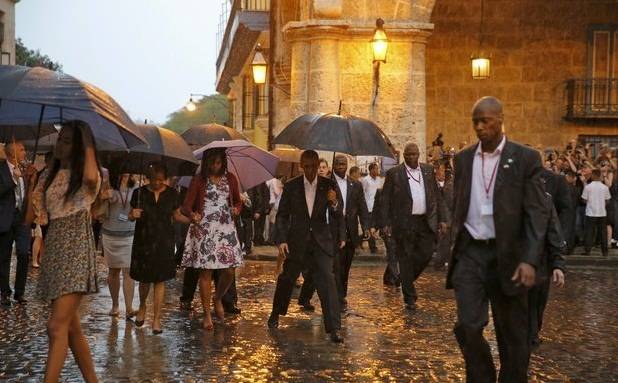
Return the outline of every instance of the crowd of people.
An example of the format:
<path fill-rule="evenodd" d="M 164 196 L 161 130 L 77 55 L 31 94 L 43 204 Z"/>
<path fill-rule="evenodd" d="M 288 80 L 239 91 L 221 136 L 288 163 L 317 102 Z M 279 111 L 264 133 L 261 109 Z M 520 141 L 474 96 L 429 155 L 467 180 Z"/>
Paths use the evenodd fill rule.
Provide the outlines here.
<path fill-rule="evenodd" d="M 488 303 L 492 304 L 501 360 L 501 381 L 525 381 L 530 350 L 538 346 L 544 308 L 547 303 L 550 281 L 561 287 L 565 281 L 563 255 L 582 245 L 586 255 L 598 244 L 604 257 L 618 242 L 618 166 L 615 150 L 570 142 L 563 151 L 543 150 L 509 141 L 502 131 L 502 104 L 491 96 L 477 101 L 472 112 L 478 145 L 460 145 L 460 152 L 445 147 L 440 136 L 427 151 L 427 163 L 420 162 L 421 152 L 416 142 L 402 148 L 402 159 L 369 164 L 365 175 L 343 155 L 335 156 L 332 167 L 313 150 L 303 151 L 300 162 L 301 175 L 290 180 L 278 177 L 244 192 L 227 166 L 225 151 L 216 148 L 205 152 L 198 172 L 186 188 L 160 163 L 149 164 L 143 176 L 125 174 L 119 169 L 101 170 L 89 126 L 79 121 L 65 123 L 44 171 L 26 163 L 24 144 L 13 142 L 5 146 L 7 160 L 0 163 L 0 284 L 2 305 L 11 305 L 9 275 L 13 243 L 18 254 L 13 299 L 19 304 L 26 303 L 25 289 L 29 258 L 41 268 L 36 295 L 52 305 L 48 323 L 49 347 L 45 381 L 57 381 L 70 347 L 86 381 L 96 381 L 92 358 L 80 324 L 79 308 L 83 295 L 97 292 L 95 221 L 101 223 L 101 245 L 108 269 L 108 285 L 112 299 L 111 316 L 120 316 L 119 292 L 122 285 L 126 318 L 140 328 L 145 324 L 149 292 L 153 290 L 152 334 L 164 332 L 162 313 L 166 282 L 176 277 L 178 268 L 184 268 L 181 309 L 190 310 L 198 285 L 203 312 L 202 329 L 209 331 L 228 314 L 239 314 L 235 272 L 255 245 L 276 245 L 278 249 L 277 282 L 267 326 L 274 330 L 287 313 L 294 288 L 303 274 L 298 303 L 303 310 L 313 311 L 312 298 L 317 291 L 326 330 L 333 342 L 343 342 L 341 313 L 347 309 L 348 282 L 356 250 L 366 242 L 371 253 L 379 253 L 378 241 L 383 241 L 387 263 L 383 284 L 401 288 L 403 306 L 410 311 L 417 310 L 419 295 L 414 283 L 431 262 L 437 270 L 448 266 L 447 286 L 454 288 L 458 314 L 455 333 L 465 359 L 468 380 L 477 381 L 496 373 L 491 353 L 481 331 L 488 324 Z M 133 309 L 134 283 L 138 282 L 139 308 Z M 36 253 L 30 246 L 40 238 Z"/>

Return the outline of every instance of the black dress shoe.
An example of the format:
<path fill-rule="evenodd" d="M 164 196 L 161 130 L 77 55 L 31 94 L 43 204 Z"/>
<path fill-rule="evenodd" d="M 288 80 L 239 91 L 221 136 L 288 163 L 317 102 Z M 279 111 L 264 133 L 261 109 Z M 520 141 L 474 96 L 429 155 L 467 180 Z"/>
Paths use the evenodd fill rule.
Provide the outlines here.
<path fill-rule="evenodd" d="M 340 332 L 340 330 L 334 330 L 330 332 L 330 338 L 332 342 L 337 343 L 343 343 L 344 341 L 344 339 Z"/>
<path fill-rule="evenodd" d="M 415 302 L 412 303 L 406 303 L 405 305 L 405 309 L 409 311 L 415 311 L 417 307 Z"/>
<path fill-rule="evenodd" d="M 163 333 L 163 330 L 161 329 L 153 329 L 152 332 L 154 335 L 158 335 Z"/>
<path fill-rule="evenodd" d="M 27 299 L 25 299 L 23 295 L 19 295 L 21 296 L 15 296 L 14 298 L 16 302 L 20 304 L 24 304 L 27 303 Z"/>
<path fill-rule="evenodd" d="M 269 329 L 274 329 L 278 328 L 279 322 L 279 315 L 274 313 L 270 313 L 272 314 L 269 316 L 267 324 Z"/>
<path fill-rule="evenodd" d="M 224 312 L 228 314 L 237 315 L 241 314 L 241 309 L 235 306 L 225 306 L 224 308 Z"/>
<path fill-rule="evenodd" d="M 11 302 L 10 297 L 9 295 L 2 295 L 0 299 L 0 304 L 4 306 L 11 306 Z"/>

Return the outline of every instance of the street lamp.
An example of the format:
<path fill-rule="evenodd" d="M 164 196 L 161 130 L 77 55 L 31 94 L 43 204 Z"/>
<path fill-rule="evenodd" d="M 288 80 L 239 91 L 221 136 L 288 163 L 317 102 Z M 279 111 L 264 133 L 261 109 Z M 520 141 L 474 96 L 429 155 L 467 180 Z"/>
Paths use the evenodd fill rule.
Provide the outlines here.
<path fill-rule="evenodd" d="M 372 101 L 372 106 L 375 106 L 377 99 L 379 88 L 379 79 L 380 63 L 386 63 L 386 59 L 388 50 L 388 40 L 384 28 L 384 20 L 379 17 L 376 21 L 376 28 L 371 42 L 373 54 L 373 74 L 375 87 L 374 89 Z"/>
<path fill-rule="evenodd" d="M 484 0 L 481 0 L 481 11 L 480 15 L 479 36 L 479 45 L 477 53 L 478 54 L 471 56 L 472 78 L 476 80 L 479 79 L 488 79 L 490 76 L 490 58 L 486 57 L 480 52 L 482 47 L 483 40 L 484 14 Z"/>
<path fill-rule="evenodd" d="M 258 44 L 255 50 L 255 54 L 251 65 L 253 74 L 253 79 L 255 84 L 264 84 L 266 81 L 267 68 L 267 64 L 262 53 L 262 49 L 260 44 Z"/>
<path fill-rule="evenodd" d="M 197 106 L 194 101 L 193 98 L 195 96 L 205 97 L 206 96 L 205 94 L 191 93 L 190 96 L 190 98 L 185 107 L 188 112 L 192 112 L 196 110 L 197 108 Z"/>
<path fill-rule="evenodd" d="M 488 79 L 490 76 L 490 59 L 480 56 L 473 56 L 471 59 L 472 71 L 472 75 L 473 79 Z"/>
<path fill-rule="evenodd" d="M 384 20 L 379 17 L 376 21 L 376 27 L 373 38 L 371 42 L 373 51 L 373 62 L 379 62 L 386 63 L 386 59 L 388 50 L 388 40 L 384 28 Z"/>

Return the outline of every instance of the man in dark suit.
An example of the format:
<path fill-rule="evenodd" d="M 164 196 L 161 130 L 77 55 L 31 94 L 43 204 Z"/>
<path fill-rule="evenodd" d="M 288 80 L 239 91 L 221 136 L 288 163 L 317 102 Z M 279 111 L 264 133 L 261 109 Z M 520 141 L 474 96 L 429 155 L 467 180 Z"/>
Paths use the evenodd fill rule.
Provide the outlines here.
<path fill-rule="evenodd" d="M 436 170 L 436 179 L 438 183 L 438 188 L 443 201 L 449 215 L 447 223 L 448 226 L 445 232 L 441 233 L 438 240 L 438 244 L 436 254 L 436 258 L 434 261 L 434 268 L 437 270 L 443 270 L 450 253 L 450 247 L 451 243 L 450 239 L 450 217 L 452 212 L 453 200 L 454 196 L 453 181 L 452 177 L 447 175 L 446 164 L 440 164 Z"/>
<path fill-rule="evenodd" d="M 263 246 L 265 242 L 264 234 L 266 218 L 270 210 L 269 199 L 270 201 L 270 192 L 266 183 L 263 183 L 251 189 L 249 194 L 253 202 L 253 207 L 254 231 L 253 244 L 256 246 Z"/>
<path fill-rule="evenodd" d="M 417 294 L 414 283 L 431 260 L 438 234 L 446 231 L 447 212 L 440 194 L 433 167 L 429 164 L 419 163 L 420 150 L 415 143 L 408 143 L 404 149 L 404 163 L 398 165 L 387 172 L 381 198 L 382 206 L 381 211 L 384 234 L 394 236 L 399 264 L 402 291 L 406 309 L 413 311 L 416 307 Z"/>
<path fill-rule="evenodd" d="M 13 246 L 15 242 L 17 260 L 14 290 L 14 299 L 19 303 L 26 303 L 24 296 L 28 269 L 31 232 L 29 226 L 24 223 L 26 209 L 28 205 L 29 189 L 33 185 L 37 170 L 30 166 L 26 169 L 21 165 L 27 156 L 24 145 L 18 142 L 11 142 L 4 147 L 8 160 L 0 162 L 0 284 L 1 304 L 7 306 L 11 305 L 10 297 L 11 293 L 9 278 Z"/>
<path fill-rule="evenodd" d="M 454 288 L 458 315 L 454 331 L 465 360 L 467 382 L 496 382 L 496 372 L 490 348 L 483 335 L 483 331 L 488 322 L 488 303 L 491 303 L 500 357 L 499 382 L 526 382 L 530 351 L 528 339 L 528 290 L 535 283 L 535 271 L 542 253 L 548 218 L 541 176 L 542 164 L 538 152 L 506 139 L 502 131 L 503 113 L 500 101 L 492 97 L 484 97 L 475 104 L 472 114 L 474 129 L 480 142 L 458 153 L 455 158 L 455 176 L 454 181 L 455 197 L 452 223 L 452 237 L 454 241 L 447 277 L 447 288 Z"/>
<path fill-rule="evenodd" d="M 303 152 L 301 158 L 301 166 L 305 174 L 295 178 L 285 184 L 276 218 L 276 230 L 275 241 L 279 247 L 280 256 L 284 257 L 283 270 L 278 276 L 271 314 L 267 322 L 270 329 L 278 327 L 279 315 L 286 315 L 296 279 L 303 270 L 309 270 L 315 284 L 321 304 L 326 331 L 334 342 L 341 343 L 343 339 L 340 333 L 341 326 L 340 309 L 333 269 L 333 259 L 338 247 L 343 249 L 346 240 L 341 240 L 337 246 L 338 238 L 345 238 L 345 223 L 342 216 L 342 201 L 337 197 L 337 185 L 331 180 L 317 175 L 319 157 L 315 151 L 310 150 Z M 336 228 L 338 235 L 332 235 Z"/>
<path fill-rule="evenodd" d="M 343 155 L 336 155 L 333 166 L 333 176 L 338 188 L 338 194 L 341 195 L 343 204 L 343 212 L 346 228 L 346 235 L 343 239 L 346 241 L 346 245 L 335 257 L 334 262 L 337 263 L 334 270 L 336 283 L 341 306 L 344 309 L 347 305 L 347 295 L 349 275 L 356 248 L 362 243 L 362 238 L 358 232 L 359 222 L 365 237 L 369 236 L 369 215 L 364 196 L 363 188 L 361 183 L 346 175 L 348 164 L 347 157 Z M 299 299 L 299 304 L 305 308 L 310 310 L 310 300 L 315 288 L 311 279 L 305 280 Z M 310 283 L 312 288 L 307 288 L 304 284 Z"/>

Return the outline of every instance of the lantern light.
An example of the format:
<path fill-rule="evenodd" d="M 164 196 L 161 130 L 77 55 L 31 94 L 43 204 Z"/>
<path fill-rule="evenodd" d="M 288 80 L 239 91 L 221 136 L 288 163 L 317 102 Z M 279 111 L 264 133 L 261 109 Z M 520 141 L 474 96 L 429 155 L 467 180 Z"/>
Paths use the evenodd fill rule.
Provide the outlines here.
<path fill-rule="evenodd" d="M 196 111 L 197 107 L 192 98 L 192 96 L 189 101 L 185 106 L 186 110 L 190 112 Z"/>
<path fill-rule="evenodd" d="M 471 61 L 472 71 L 472 79 L 488 79 L 490 76 L 490 59 L 485 57 L 478 56 L 472 57 Z"/>
<path fill-rule="evenodd" d="M 262 53 L 262 47 L 258 44 L 256 48 L 254 57 L 251 65 L 253 74 L 253 80 L 255 84 L 264 84 L 266 81 L 267 68 L 267 64 Z"/>
<path fill-rule="evenodd" d="M 373 51 L 373 61 L 386 63 L 386 59 L 388 50 L 388 40 L 385 31 L 383 27 L 385 21 L 379 17 L 376 21 L 376 27 L 373 38 L 371 42 Z"/>

